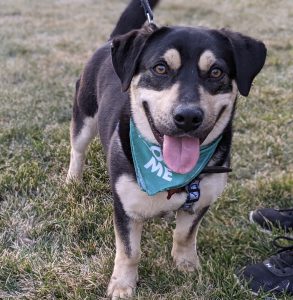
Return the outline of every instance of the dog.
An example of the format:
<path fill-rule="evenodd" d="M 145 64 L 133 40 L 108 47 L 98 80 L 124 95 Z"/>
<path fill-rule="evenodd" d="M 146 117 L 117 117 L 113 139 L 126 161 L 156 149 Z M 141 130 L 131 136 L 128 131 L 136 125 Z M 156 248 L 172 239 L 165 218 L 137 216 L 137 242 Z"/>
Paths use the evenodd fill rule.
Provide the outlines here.
<path fill-rule="evenodd" d="M 132 0 L 121 16 L 107 43 L 96 51 L 85 67 L 80 78 L 77 82 L 71 126 L 71 157 L 67 180 L 81 180 L 86 150 L 91 140 L 99 135 L 107 160 L 107 164 L 114 201 L 114 222 L 116 253 L 114 269 L 108 288 L 108 296 L 113 299 L 131 297 L 135 291 L 138 275 L 138 265 L 140 258 L 140 244 L 143 222 L 147 219 L 171 212 L 176 212 L 176 226 L 173 236 L 172 256 L 178 269 L 184 271 L 193 271 L 200 267 L 199 260 L 196 250 L 196 239 L 200 222 L 210 206 L 223 192 L 227 179 L 227 173 L 216 173 L 216 167 L 224 169 L 230 167 L 230 154 L 232 139 L 232 125 L 238 92 L 245 97 L 249 94 L 253 80 L 263 67 L 266 56 L 266 47 L 262 42 L 241 34 L 223 29 L 217 30 L 200 27 L 158 27 L 151 23 L 144 26 L 145 16 L 139 0 Z M 208 160 L 207 168 L 214 168 L 215 172 L 209 173 L 200 173 L 197 177 L 200 193 L 198 201 L 189 204 L 189 212 L 182 208 L 186 202 L 189 191 L 178 188 L 170 197 L 169 190 L 164 189 L 149 194 L 141 181 L 145 179 L 144 174 L 139 178 L 139 172 L 143 169 L 155 176 L 154 184 L 160 180 L 170 182 L 173 176 L 189 174 L 198 163 L 201 149 L 212 144 L 216 145 L 214 151 Z M 141 169 L 137 169 L 136 162 L 141 157 L 134 144 L 138 139 L 142 139 L 142 144 L 151 143 L 153 157 Z M 159 0 L 154 0 L 150 2 L 152 9 L 158 4 Z"/>

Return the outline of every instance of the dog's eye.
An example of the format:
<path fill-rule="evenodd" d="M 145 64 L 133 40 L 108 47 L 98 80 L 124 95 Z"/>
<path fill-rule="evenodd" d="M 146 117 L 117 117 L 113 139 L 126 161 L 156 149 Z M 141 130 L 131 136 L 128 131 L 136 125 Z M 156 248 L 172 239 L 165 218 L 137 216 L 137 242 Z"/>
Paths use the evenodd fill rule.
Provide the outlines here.
<path fill-rule="evenodd" d="M 160 64 L 156 65 L 153 69 L 155 72 L 156 73 L 160 75 L 163 75 L 167 74 L 167 67 L 163 64 Z"/>
<path fill-rule="evenodd" d="M 223 72 L 222 70 L 218 68 L 215 68 L 211 70 L 210 75 L 211 78 L 215 78 L 216 79 L 221 77 L 223 73 Z"/>

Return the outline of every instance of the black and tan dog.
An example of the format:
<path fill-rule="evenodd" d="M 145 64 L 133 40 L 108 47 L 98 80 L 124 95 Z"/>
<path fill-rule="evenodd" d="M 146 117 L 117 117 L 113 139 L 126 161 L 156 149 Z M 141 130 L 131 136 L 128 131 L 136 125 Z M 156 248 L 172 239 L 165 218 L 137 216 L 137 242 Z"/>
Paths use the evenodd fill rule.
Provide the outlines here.
<path fill-rule="evenodd" d="M 232 135 L 232 121 L 236 104 L 237 93 L 247 96 L 254 78 L 265 64 L 266 49 L 263 43 L 241 34 L 225 30 L 215 30 L 199 27 L 157 27 L 152 24 L 141 27 L 145 19 L 139 0 L 133 0 L 122 15 L 108 43 L 96 51 L 86 66 L 76 85 L 76 89 L 71 130 L 71 160 L 67 179 L 81 179 L 86 149 L 91 140 L 99 134 L 107 159 L 114 200 L 114 222 L 116 241 L 116 254 L 114 270 L 108 289 L 108 295 L 114 298 L 131 296 L 135 289 L 138 276 L 137 270 L 140 257 L 140 241 L 144 220 L 156 216 L 172 211 L 176 211 L 176 227 L 174 231 L 172 255 L 178 269 L 192 271 L 200 266 L 196 250 L 196 236 L 201 219 L 208 208 L 223 191 L 227 178 L 227 174 L 200 174 L 201 197 L 193 206 L 194 215 L 179 209 L 186 200 L 186 192 L 182 191 L 175 194 L 168 201 L 166 191 L 150 196 L 139 188 L 134 168 L 129 136 L 130 118 L 142 136 L 146 140 L 161 147 L 164 160 L 170 171 L 183 174 L 191 170 L 197 163 L 200 146 L 207 145 L 222 136 L 215 152 L 209 162 L 208 166 L 229 166 Z M 158 1 L 153 0 L 150 5 L 154 7 Z"/>

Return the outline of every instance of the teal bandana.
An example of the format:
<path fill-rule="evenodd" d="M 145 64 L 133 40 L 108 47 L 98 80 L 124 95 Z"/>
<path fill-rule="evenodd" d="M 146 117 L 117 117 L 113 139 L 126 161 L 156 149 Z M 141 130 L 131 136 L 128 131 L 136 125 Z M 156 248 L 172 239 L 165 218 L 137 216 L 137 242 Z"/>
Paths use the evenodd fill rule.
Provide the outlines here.
<path fill-rule="evenodd" d="M 130 139 L 132 155 L 133 160 L 138 184 L 142 190 L 151 196 L 156 194 L 159 192 L 182 187 L 185 186 L 198 176 L 208 163 L 215 151 L 221 139 L 221 136 L 215 141 L 208 145 L 200 147 L 200 155 L 196 165 L 193 170 L 185 174 L 181 174 L 173 172 L 164 164 L 161 147 L 155 144 L 150 143 L 143 138 L 137 129 L 132 119 L 130 121 Z"/>

